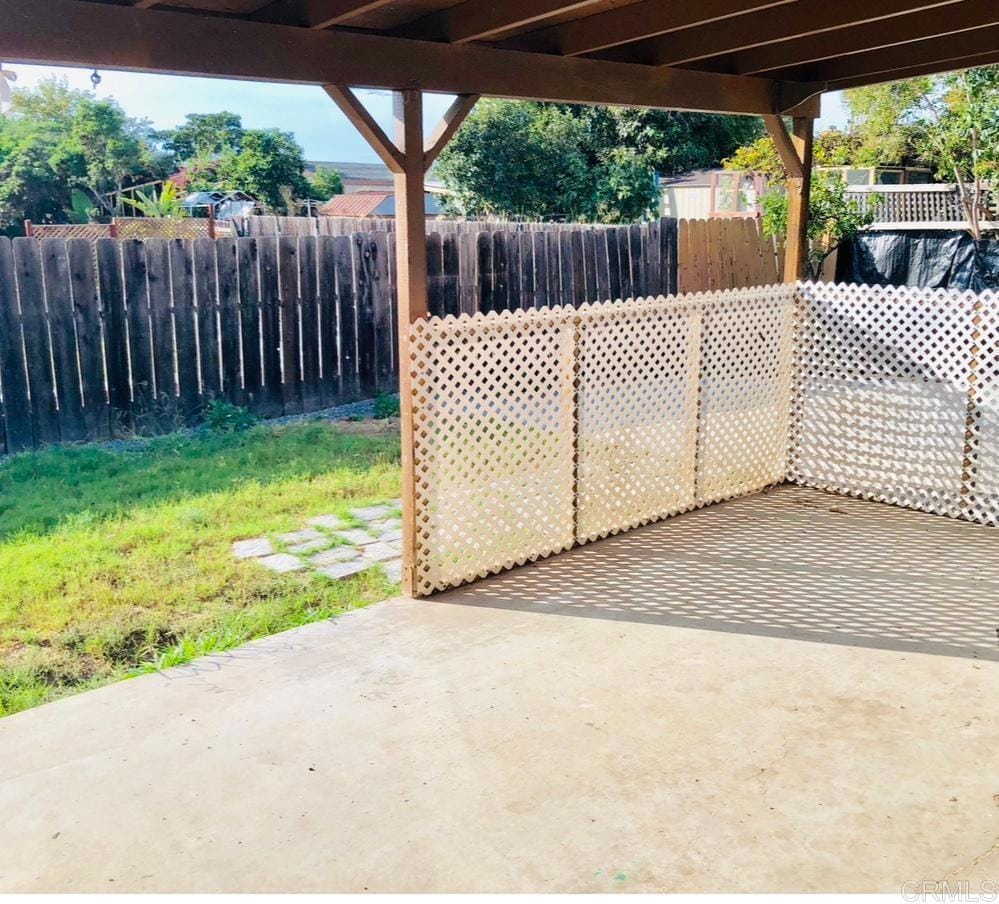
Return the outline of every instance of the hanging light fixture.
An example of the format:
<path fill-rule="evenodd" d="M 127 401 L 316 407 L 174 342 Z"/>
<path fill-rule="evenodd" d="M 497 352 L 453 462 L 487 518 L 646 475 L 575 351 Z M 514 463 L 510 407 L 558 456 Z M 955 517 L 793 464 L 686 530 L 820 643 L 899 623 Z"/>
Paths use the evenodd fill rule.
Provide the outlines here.
<path fill-rule="evenodd" d="M 90 80 L 92 85 L 95 92 L 102 81 L 102 77 L 96 68 L 90 76 Z"/>

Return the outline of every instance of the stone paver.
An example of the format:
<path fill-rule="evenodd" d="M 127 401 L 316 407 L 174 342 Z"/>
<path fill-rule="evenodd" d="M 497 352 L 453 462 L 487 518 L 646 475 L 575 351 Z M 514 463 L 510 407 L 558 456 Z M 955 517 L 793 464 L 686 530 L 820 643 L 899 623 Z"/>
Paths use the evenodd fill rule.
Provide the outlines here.
<path fill-rule="evenodd" d="M 281 543 L 290 544 L 295 544 L 313 540 L 324 539 L 326 535 L 314 529 L 306 529 L 279 534 L 277 538 Z"/>
<path fill-rule="evenodd" d="M 369 522 L 384 518 L 393 513 L 393 506 L 386 504 L 373 506 L 353 509 L 349 511 L 353 516 L 361 520 Z"/>
<path fill-rule="evenodd" d="M 361 559 L 360 560 L 337 563 L 318 569 L 318 573 L 336 580 L 342 579 L 364 571 L 371 567 L 374 563 Z"/>
<path fill-rule="evenodd" d="M 269 569 L 279 573 L 297 572 L 307 569 L 335 580 L 343 579 L 380 566 L 391 581 L 401 581 L 401 547 L 402 533 L 398 499 L 386 503 L 353 509 L 350 514 L 364 522 L 364 529 L 348 527 L 349 522 L 334 514 L 321 514 L 307 519 L 308 528 L 277 534 L 280 553 L 266 536 L 233 542 L 233 556 L 240 560 L 254 559 Z"/>
<path fill-rule="evenodd" d="M 331 545 L 332 539 L 328 537 L 321 538 L 310 540 L 287 547 L 287 552 L 295 554 L 303 554 L 324 549 Z"/>
<path fill-rule="evenodd" d="M 274 551 L 272 543 L 265 537 L 251 539 L 233 542 L 232 547 L 234 556 L 238 559 L 245 559 L 262 557 L 271 555 Z"/>
<path fill-rule="evenodd" d="M 362 546 L 376 542 L 376 538 L 366 531 L 358 529 L 350 529 L 352 530 L 339 531 L 334 535 L 352 545 Z"/>
<path fill-rule="evenodd" d="M 351 546 L 339 546 L 319 554 L 313 557 L 311 561 L 314 566 L 326 566 L 359 558 L 360 554 L 356 548 Z"/>
<path fill-rule="evenodd" d="M 286 573 L 301 570 L 305 568 L 305 563 L 297 557 L 289 554 L 282 553 L 272 555 L 257 559 L 258 562 L 268 568 L 279 573 Z"/>
<path fill-rule="evenodd" d="M 399 552 L 391 546 L 382 542 L 377 542 L 362 548 L 363 557 L 370 562 L 381 562 L 398 556 Z"/>
<path fill-rule="evenodd" d="M 334 515 L 321 515 L 308 519 L 307 524 L 313 527 L 323 528 L 329 530 L 338 530 L 347 527 L 346 523 L 340 518 Z"/>
<path fill-rule="evenodd" d="M 388 579 L 396 584 L 402 581 L 402 562 L 400 558 L 382 563 L 383 569 Z"/>

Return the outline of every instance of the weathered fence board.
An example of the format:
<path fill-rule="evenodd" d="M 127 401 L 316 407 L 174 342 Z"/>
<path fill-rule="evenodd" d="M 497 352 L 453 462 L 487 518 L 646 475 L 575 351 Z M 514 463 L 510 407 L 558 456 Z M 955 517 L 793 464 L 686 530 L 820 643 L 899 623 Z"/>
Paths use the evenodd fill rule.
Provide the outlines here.
<path fill-rule="evenodd" d="M 394 233 L 384 230 L 346 235 L 295 235 L 238 238 L 75 239 L 0 239 L 0 453 L 25 451 L 50 443 L 100 440 L 122 435 L 158 433 L 203 421 L 210 402 L 218 400 L 244 406 L 262 417 L 308 412 L 396 390 L 398 378 Z M 666 222 L 631 227 L 431 233 L 427 247 L 431 313 L 442 315 L 573 305 L 616 297 L 663 294 L 676 287 L 676 226 Z"/>

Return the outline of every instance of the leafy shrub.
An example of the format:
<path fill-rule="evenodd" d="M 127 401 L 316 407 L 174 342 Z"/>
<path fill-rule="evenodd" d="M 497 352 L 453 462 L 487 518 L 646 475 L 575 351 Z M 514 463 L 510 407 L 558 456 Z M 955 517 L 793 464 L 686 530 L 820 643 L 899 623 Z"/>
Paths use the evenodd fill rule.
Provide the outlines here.
<path fill-rule="evenodd" d="M 216 432 L 235 432 L 245 430 L 255 425 L 258 419 L 244 407 L 234 405 L 222 400 L 213 400 L 206 409 L 205 418 L 205 426 L 210 430 Z"/>
<path fill-rule="evenodd" d="M 386 419 L 400 416 L 400 406 L 398 397 L 392 394 L 386 393 L 382 393 L 375 399 L 373 415 L 375 419 Z"/>

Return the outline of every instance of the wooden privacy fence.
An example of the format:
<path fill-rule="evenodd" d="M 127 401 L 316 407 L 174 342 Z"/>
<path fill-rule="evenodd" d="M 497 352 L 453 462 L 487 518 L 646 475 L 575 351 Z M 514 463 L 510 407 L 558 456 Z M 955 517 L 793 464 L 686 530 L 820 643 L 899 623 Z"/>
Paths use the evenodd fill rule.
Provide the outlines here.
<path fill-rule="evenodd" d="M 231 220 L 237 233 L 244 236 L 303 235 L 339 235 L 378 231 L 395 232 L 395 218 L 353 217 L 286 217 L 254 215 Z M 470 221 L 427 219 L 427 233 L 476 234 L 482 232 L 555 232 L 612 229 L 620 227 L 603 224 L 489 220 L 481 221 Z"/>
<path fill-rule="evenodd" d="M 714 291 L 754 286 L 772 285 L 783 281 L 783 248 L 763 234 L 759 220 L 754 218 L 714 218 L 704 219 L 680 220 L 678 244 L 679 268 L 679 291 L 684 292 Z"/>
<path fill-rule="evenodd" d="M 0 239 L 0 452 L 19 452 L 52 443 L 100 440 L 123 435 L 160 433 L 201 421 L 212 400 L 224 400 L 266 417 L 303 413 L 398 390 L 393 233 L 378 232 L 350 236 L 120 240 Z M 430 302 L 433 314 L 507 310 L 669 291 L 676 283 L 675 228 L 669 222 L 601 231 L 546 233 L 433 234 L 427 246 Z"/>

